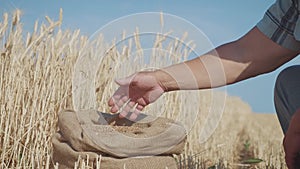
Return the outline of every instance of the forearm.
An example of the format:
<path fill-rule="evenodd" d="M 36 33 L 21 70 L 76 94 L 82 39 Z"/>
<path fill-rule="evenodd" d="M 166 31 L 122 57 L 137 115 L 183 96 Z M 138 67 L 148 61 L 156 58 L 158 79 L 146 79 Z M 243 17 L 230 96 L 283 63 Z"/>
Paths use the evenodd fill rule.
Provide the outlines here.
<path fill-rule="evenodd" d="M 167 67 L 160 70 L 156 73 L 161 84 L 167 91 L 180 90 L 178 89 L 184 90 L 203 89 L 217 87 L 225 85 L 229 83 L 233 83 L 234 81 L 239 75 L 244 68 L 245 65 L 240 63 L 223 60 L 224 56 L 237 57 L 234 55 L 239 55 L 235 52 L 231 54 L 231 51 L 235 51 L 235 43 L 230 43 L 219 47 L 214 50 L 194 59 L 178 64 Z"/>
<path fill-rule="evenodd" d="M 281 65 L 297 55 L 297 52 L 287 50 L 276 44 L 266 37 L 258 30 L 254 28 L 242 38 L 236 41 L 223 45 L 208 53 L 192 60 L 164 68 L 156 72 L 156 75 L 163 88 L 167 91 L 178 90 L 201 89 L 212 88 L 234 83 L 257 75 L 272 71 Z"/>

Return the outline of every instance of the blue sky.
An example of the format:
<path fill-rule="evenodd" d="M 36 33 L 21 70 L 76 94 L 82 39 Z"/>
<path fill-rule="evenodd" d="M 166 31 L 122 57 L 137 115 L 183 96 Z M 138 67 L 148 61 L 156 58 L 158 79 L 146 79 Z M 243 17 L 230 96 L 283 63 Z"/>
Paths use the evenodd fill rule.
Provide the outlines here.
<path fill-rule="evenodd" d="M 166 0 L 162 1 L 156 0 L 149 1 L 141 0 L 133 0 L 127 1 L 123 0 L 109 1 L 92 0 L 88 1 L 76 0 L 70 1 L 52 1 L 48 0 L 44 1 L 32 0 L 0 0 L 0 11 L 1 15 L 5 12 L 11 12 L 17 8 L 21 9 L 23 13 L 22 20 L 25 30 L 30 31 L 35 20 L 44 21 L 44 16 L 47 15 L 51 18 L 58 18 L 59 9 L 63 8 L 63 29 L 80 29 L 82 34 L 91 35 L 101 27 L 111 21 L 123 16 L 136 13 L 147 12 L 163 12 L 176 15 L 187 20 L 196 26 L 206 34 L 215 47 L 222 44 L 239 38 L 252 28 L 262 17 L 264 13 L 275 0 L 231 0 L 221 1 L 214 0 L 182 1 L 176 1 Z M 273 104 L 273 89 L 276 77 L 281 70 L 286 67 L 293 64 L 299 64 L 299 59 L 296 59 L 285 65 L 276 71 L 270 74 L 264 75 L 232 85 L 227 88 L 229 94 L 241 97 L 246 102 L 251 105 L 253 111 L 267 113 L 275 112 Z"/>

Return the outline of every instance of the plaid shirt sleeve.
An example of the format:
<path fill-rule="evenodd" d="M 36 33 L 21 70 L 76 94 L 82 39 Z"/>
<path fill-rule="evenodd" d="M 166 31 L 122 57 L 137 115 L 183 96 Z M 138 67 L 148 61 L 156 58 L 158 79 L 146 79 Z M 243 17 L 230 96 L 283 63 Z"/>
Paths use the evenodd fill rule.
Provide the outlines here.
<path fill-rule="evenodd" d="M 298 8 L 298 0 L 277 0 L 266 12 L 264 16 L 260 22 L 256 25 L 258 29 L 273 41 L 278 44 L 282 46 L 291 50 L 298 51 L 300 50 L 300 21 L 298 18 L 300 14 Z"/>

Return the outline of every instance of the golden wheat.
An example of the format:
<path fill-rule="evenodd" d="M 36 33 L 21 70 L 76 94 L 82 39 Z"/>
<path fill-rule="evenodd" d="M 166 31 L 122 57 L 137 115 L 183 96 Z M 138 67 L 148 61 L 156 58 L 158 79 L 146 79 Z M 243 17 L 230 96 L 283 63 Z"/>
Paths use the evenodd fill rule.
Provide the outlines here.
<path fill-rule="evenodd" d="M 105 44 L 101 36 L 89 41 L 88 37 L 80 35 L 80 30 L 61 30 L 60 26 L 62 22 L 62 11 L 57 22 L 46 16 L 47 23 L 35 23 L 33 31 L 25 36 L 20 19 L 21 12 L 17 10 L 11 17 L 5 13 L 0 24 L 0 84 L 1 88 L 0 97 L 0 168 L 48 168 L 51 163 L 51 136 L 57 129 L 57 114 L 61 109 L 73 108 L 72 101 L 72 76 L 74 65 L 78 57 L 85 53 L 96 55 L 106 50 L 105 54 L 98 69 L 96 84 L 97 104 L 100 111 L 109 111 L 106 102 L 117 86 L 113 82 L 115 77 L 123 77 L 147 67 L 160 67 L 186 60 L 192 49 L 188 49 L 182 44 L 188 34 L 184 34 L 181 39 L 177 39 L 167 42 L 166 38 L 170 32 L 163 35 L 157 34 L 150 61 L 146 65 L 143 49 L 141 45 L 137 28 L 134 36 L 128 40 L 127 44 L 120 47 L 114 42 Z M 175 157 L 180 161 L 179 165 L 183 168 L 187 168 L 185 163 L 190 163 L 189 167 L 200 168 L 206 168 L 213 165 L 218 165 L 224 168 L 252 167 L 267 168 L 280 168 L 285 167 L 281 143 L 282 136 L 277 123 L 266 123 L 273 115 L 266 117 L 252 114 L 250 107 L 239 99 L 234 97 L 227 97 L 223 116 L 214 134 L 204 143 L 200 144 L 198 136 L 212 105 L 212 90 L 198 91 L 175 92 L 165 95 L 155 104 L 150 105 L 147 109 L 149 114 L 159 115 L 179 120 L 187 120 L 183 122 L 190 128 L 187 142 L 183 155 Z M 257 165 L 242 164 L 242 160 L 248 157 L 256 157 L 265 161 Z M 86 168 L 92 165 L 83 160 L 79 159 L 75 168 Z M 101 156 L 94 167 L 101 168 Z M 196 119 L 191 114 L 200 111 L 195 122 L 191 122 Z M 215 92 L 220 97 L 224 97 L 225 92 Z M 191 105 L 199 103 L 200 107 L 196 108 Z M 249 149 L 245 149 L 246 142 L 250 144 Z M 127 36 L 124 30 L 123 39 Z M 163 26 L 163 19 L 161 15 L 161 21 Z M 163 46 L 168 46 L 164 50 Z"/>

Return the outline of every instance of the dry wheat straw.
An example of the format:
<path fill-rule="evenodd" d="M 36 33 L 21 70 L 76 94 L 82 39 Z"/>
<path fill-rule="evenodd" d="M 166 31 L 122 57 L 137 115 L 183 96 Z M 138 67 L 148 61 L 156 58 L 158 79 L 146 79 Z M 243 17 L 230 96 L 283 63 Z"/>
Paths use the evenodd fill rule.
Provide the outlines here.
<path fill-rule="evenodd" d="M 60 30 L 60 26 L 63 18 L 61 9 L 58 21 L 46 17 L 47 24 L 35 22 L 32 33 L 24 33 L 20 21 L 21 11 L 17 10 L 9 22 L 9 15 L 5 13 L 0 24 L 0 84 L 1 88 L 0 97 L 0 168 L 48 168 L 52 162 L 50 157 L 52 149 L 51 136 L 57 129 L 57 114 L 61 109 L 72 108 L 71 81 L 74 65 L 78 56 L 88 53 L 93 56 L 100 55 L 103 50 L 109 49 L 102 59 L 97 75 L 97 105 L 100 111 L 109 111 L 106 102 L 117 86 L 113 83 L 114 77 L 123 77 L 147 67 L 160 67 L 185 60 L 195 47 L 192 41 L 186 43 L 192 48 L 188 48 L 184 42 L 189 34 L 185 33 L 180 39 L 171 40 L 167 38 L 172 32 L 157 34 L 149 64 L 144 61 L 144 52 L 140 42 L 139 31 L 137 27 L 134 37 L 129 38 L 126 44 L 118 49 L 115 41 L 105 46 L 101 35 L 90 42 L 87 37 L 80 35 L 80 31 Z M 278 167 L 284 166 L 284 158 L 277 135 L 271 127 L 268 130 L 271 135 L 261 135 L 266 131 L 258 124 L 250 125 L 245 123 L 249 120 L 251 109 L 240 100 L 235 98 L 227 99 L 223 119 L 220 123 L 214 135 L 204 144 L 198 144 L 198 135 L 211 105 L 211 91 L 206 91 L 189 93 L 175 92 L 165 95 L 155 104 L 150 105 L 146 110 L 150 114 L 159 115 L 179 120 L 193 120 L 191 115 L 195 110 L 191 104 L 191 100 L 201 103 L 200 113 L 188 136 L 188 142 L 185 147 L 184 153 L 178 158 L 184 161 L 191 159 L 198 167 L 206 167 L 210 164 L 216 164 L 222 160 L 225 166 L 240 164 L 236 157 L 240 155 L 236 145 L 242 144 L 238 141 L 247 136 L 254 147 L 253 151 L 256 156 L 267 161 L 259 167 L 271 166 Z M 79 158 L 75 168 L 86 168 L 93 165 L 97 168 L 101 168 L 101 155 L 95 165 Z M 164 25 L 163 13 L 160 19 L 163 28 Z M 123 41 L 126 37 L 125 30 L 122 37 Z M 58 168 L 58 163 L 53 168 Z M 242 135 L 237 135 L 243 131 Z"/>

